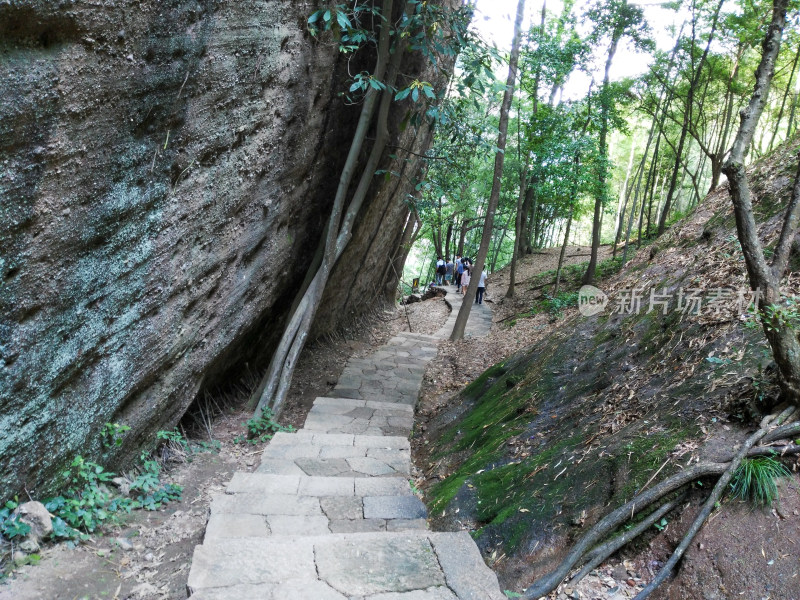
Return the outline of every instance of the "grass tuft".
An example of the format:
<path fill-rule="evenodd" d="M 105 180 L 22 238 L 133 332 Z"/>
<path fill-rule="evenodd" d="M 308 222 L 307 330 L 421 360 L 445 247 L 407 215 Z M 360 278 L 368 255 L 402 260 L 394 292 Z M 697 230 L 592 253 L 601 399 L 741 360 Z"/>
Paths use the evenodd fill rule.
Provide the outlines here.
<path fill-rule="evenodd" d="M 772 457 L 759 457 L 751 459 L 744 459 L 737 469 L 733 476 L 731 484 L 731 490 L 734 497 L 744 500 L 749 500 L 758 506 L 771 506 L 778 497 L 778 491 L 776 483 L 777 478 L 790 476 L 790 472 L 782 463 Z"/>

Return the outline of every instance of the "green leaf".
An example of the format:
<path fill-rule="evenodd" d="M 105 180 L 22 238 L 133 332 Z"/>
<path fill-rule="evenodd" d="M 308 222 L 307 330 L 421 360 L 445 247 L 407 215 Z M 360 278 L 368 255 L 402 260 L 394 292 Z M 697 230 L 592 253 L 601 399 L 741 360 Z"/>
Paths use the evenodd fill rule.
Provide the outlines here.
<path fill-rule="evenodd" d="M 396 94 L 394 100 L 398 101 L 402 100 L 408 97 L 411 92 L 411 88 L 407 88 L 401 90 Z"/>
<path fill-rule="evenodd" d="M 330 22 L 331 18 L 331 12 L 330 10 L 326 10 L 323 15 L 323 19 L 326 23 Z"/>
<path fill-rule="evenodd" d="M 337 21 L 339 25 L 342 29 L 350 29 L 352 26 L 345 13 L 341 12 L 337 12 Z"/>
<path fill-rule="evenodd" d="M 432 86 L 426 86 L 428 85 L 424 86 L 423 87 L 423 91 L 428 98 L 435 99 L 435 94 L 433 90 Z"/>
<path fill-rule="evenodd" d="M 311 14 L 311 15 L 308 19 L 308 23 L 311 24 L 315 23 L 319 18 L 321 15 L 323 11 L 319 10 Z"/>
<path fill-rule="evenodd" d="M 412 101 L 417 102 L 419 98 L 419 92 L 418 88 L 414 88 L 411 94 L 412 100 Z"/>

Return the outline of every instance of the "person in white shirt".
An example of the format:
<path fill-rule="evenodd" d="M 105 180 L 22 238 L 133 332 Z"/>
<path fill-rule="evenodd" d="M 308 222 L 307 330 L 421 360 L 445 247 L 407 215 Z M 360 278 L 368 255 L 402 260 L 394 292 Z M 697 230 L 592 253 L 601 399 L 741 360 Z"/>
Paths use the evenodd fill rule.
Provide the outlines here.
<path fill-rule="evenodd" d="M 442 285 L 444 280 L 444 276 L 446 271 L 446 264 L 444 260 L 439 255 L 436 265 L 436 281 L 437 285 Z"/>
<path fill-rule="evenodd" d="M 484 294 L 486 286 L 487 273 L 484 269 L 480 276 L 479 283 L 476 296 L 475 303 L 482 304 Z"/>

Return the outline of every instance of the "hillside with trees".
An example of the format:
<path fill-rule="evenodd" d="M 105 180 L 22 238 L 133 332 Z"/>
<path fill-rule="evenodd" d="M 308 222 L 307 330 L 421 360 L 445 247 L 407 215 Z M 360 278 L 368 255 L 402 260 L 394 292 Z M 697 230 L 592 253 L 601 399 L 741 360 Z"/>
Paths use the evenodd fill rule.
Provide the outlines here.
<path fill-rule="evenodd" d="M 130 543 L 135 565 L 118 578 L 169 579 L 158 592 L 119 582 L 127 597 L 183 595 L 193 547 L 202 540 L 211 497 L 231 472 L 256 468 L 252 458 L 276 434 L 300 429 L 316 399 L 334 395 L 351 359 L 375 390 L 381 378 L 360 360 L 395 339 L 398 362 L 413 339 L 427 348 L 408 372 L 423 379 L 411 439 L 413 492 L 426 502 L 430 528 L 469 531 L 509 597 L 796 598 L 800 430 L 800 5 L 797 0 L 683 0 L 655 5 L 616 0 L 515 1 L 507 39 L 489 39 L 479 20 L 498 8 L 483 0 L 223 3 L 212 0 L 110 0 L 104 3 L 27 1 L 0 3 L 0 73 L 7 89 L 0 103 L 0 421 L 0 581 L 39 561 L 40 541 L 66 541 L 70 548 L 116 530 L 143 512 L 168 511 L 191 522 L 180 532 L 154 524 L 144 545 Z M 434 281 L 437 258 L 467 257 L 474 276 L 463 295 Z M 467 327 L 486 271 L 485 338 L 470 337 Z M 159 570 L 163 536 L 179 538 L 175 571 Z M 37 532 L 22 502 L 40 504 L 46 532 Z"/>

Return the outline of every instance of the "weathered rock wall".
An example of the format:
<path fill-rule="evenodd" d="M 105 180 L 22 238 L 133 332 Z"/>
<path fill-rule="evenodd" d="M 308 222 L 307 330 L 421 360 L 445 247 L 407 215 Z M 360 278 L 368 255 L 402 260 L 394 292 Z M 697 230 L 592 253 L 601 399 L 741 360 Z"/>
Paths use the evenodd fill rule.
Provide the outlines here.
<path fill-rule="evenodd" d="M 334 44 L 315 42 L 305 32 L 305 21 L 318 2 L 183 0 L 0 0 L 0 314 L 0 498 L 24 488 L 44 491 L 67 460 L 80 453 L 119 462 L 181 416 L 210 372 L 219 372 L 241 359 L 243 346 L 270 349 L 319 240 L 359 108 L 346 106 L 338 96 L 348 68 Z M 353 240 L 353 252 L 388 252 L 402 225 L 402 189 L 391 194 L 376 188 L 382 219 L 376 221 L 372 202 L 366 206 Z M 133 428 L 120 449 L 104 450 L 98 432 L 105 422 L 123 422 Z M 363 300 L 336 293 L 340 314 L 351 314 Z M 376 287 L 377 270 L 358 274 L 365 287 Z M 343 282 L 356 265 L 351 262 L 336 277 Z M 338 313 L 327 312 L 324 318 L 335 325 Z"/>

